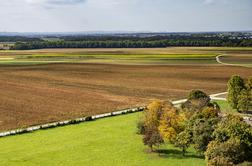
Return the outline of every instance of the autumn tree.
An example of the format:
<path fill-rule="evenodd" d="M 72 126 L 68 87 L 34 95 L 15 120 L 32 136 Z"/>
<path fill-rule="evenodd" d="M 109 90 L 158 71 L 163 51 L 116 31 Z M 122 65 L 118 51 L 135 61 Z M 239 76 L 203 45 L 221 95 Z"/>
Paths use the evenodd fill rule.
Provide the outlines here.
<path fill-rule="evenodd" d="M 164 103 L 160 101 L 152 101 L 147 107 L 144 112 L 143 118 L 138 124 L 139 134 L 140 132 L 143 136 L 143 143 L 151 148 L 151 151 L 153 151 L 153 146 L 158 146 L 164 142 L 163 139 L 160 134 L 158 128 L 161 115 L 163 111 Z"/>
<path fill-rule="evenodd" d="M 163 113 L 160 118 L 160 124 L 158 128 L 162 137 L 163 137 L 165 141 L 173 143 L 175 140 L 178 134 L 184 130 L 184 124 L 185 118 L 184 114 L 179 112 L 179 110 L 172 106 L 165 108 Z"/>
<path fill-rule="evenodd" d="M 232 76 L 228 82 L 228 99 L 227 97 L 228 102 L 232 108 L 239 110 L 238 106 L 239 96 L 240 95 L 242 90 L 246 88 L 245 87 L 244 81 L 240 76 L 236 75 L 234 76 Z"/>

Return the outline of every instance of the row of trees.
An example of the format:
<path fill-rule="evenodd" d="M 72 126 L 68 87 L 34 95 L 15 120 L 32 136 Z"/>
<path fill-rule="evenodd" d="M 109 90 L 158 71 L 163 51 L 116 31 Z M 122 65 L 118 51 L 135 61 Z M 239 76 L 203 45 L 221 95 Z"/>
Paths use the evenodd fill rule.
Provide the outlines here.
<path fill-rule="evenodd" d="M 173 38 L 157 38 L 159 37 L 151 38 L 114 38 L 109 39 L 105 40 L 102 38 L 89 38 L 86 40 L 78 40 L 80 41 L 75 40 L 71 41 L 72 40 L 67 40 L 45 41 L 38 41 L 18 42 L 10 49 L 19 50 L 33 49 L 54 48 L 151 48 L 158 47 L 181 46 L 218 46 L 247 47 L 252 46 L 252 39 L 233 39 L 211 38 Z"/>
<path fill-rule="evenodd" d="M 251 77 L 246 81 L 239 76 L 237 75 L 233 76 L 232 76 L 228 83 L 228 102 L 232 108 L 237 110 L 239 112 L 244 112 L 248 111 L 249 108 L 252 107 L 252 77 Z"/>
<path fill-rule="evenodd" d="M 224 117 L 220 116 L 220 107 L 215 103 L 210 101 L 210 97 L 203 92 L 197 90 L 191 92 L 186 102 L 179 108 L 175 107 L 169 102 L 154 101 L 149 104 L 138 124 L 138 132 L 143 135 L 143 144 L 150 146 L 151 151 L 155 151 L 161 144 L 168 143 L 174 144 L 177 147 L 181 148 L 183 156 L 185 155 L 188 147 L 192 146 L 199 154 L 204 154 L 208 164 L 213 166 L 222 165 L 232 165 L 251 160 L 250 156 L 252 156 L 252 130 L 250 126 L 244 122 L 240 116 L 228 115 Z"/>

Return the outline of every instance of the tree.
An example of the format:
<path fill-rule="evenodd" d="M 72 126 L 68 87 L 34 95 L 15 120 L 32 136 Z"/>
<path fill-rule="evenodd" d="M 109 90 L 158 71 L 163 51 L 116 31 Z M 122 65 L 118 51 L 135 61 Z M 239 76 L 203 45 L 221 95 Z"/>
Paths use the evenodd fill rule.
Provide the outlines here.
<path fill-rule="evenodd" d="M 240 163 L 244 161 L 250 160 L 251 162 L 252 150 L 252 129 L 250 125 L 243 121 L 243 118 L 240 117 L 236 115 L 227 115 L 226 117 L 222 118 L 221 122 L 218 124 L 214 132 L 213 133 L 214 141 L 218 143 L 218 146 L 223 147 L 230 145 L 231 150 L 232 149 L 232 145 L 237 150 L 233 150 L 233 153 L 230 154 L 226 152 L 224 153 L 223 151 L 223 155 L 227 155 L 231 161 L 235 164 Z M 240 155 L 237 157 L 232 157 L 232 155 Z M 237 154 L 232 154 L 234 153 L 239 153 Z M 239 142 L 236 141 L 238 140 Z"/>
<path fill-rule="evenodd" d="M 204 92 L 200 90 L 193 90 L 189 93 L 188 100 L 191 100 L 203 98 L 207 98 L 208 100 L 209 101 L 210 101 L 210 97 Z"/>
<path fill-rule="evenodd" d="M 232 76 L 230 80 L 228 82 L 228 102 L 232 108 L 237 109 L 238 111 L 238 106 L 239 96 L 242 90 L 245 88 L 244 81 L 240 76 L 236 75 L 234 76 Z"/>
<path fill-rule="evenodd" d="M 171 106 L 170 107 L 166 107 L 163 113 L 160 118 L 160 124 L 158 128 L 160 132 L 160 133 L 164 140 L 172 143 L 174 142 L 177 136 L 180 132 L 184 130 L 184 124 L 185 118 L 184 114 L 180 113 L 175 107 Z"/>
<path fill-rule="evenodd" d="M 244 112 L 248 111 L 250 104 L 250 97 L 248 91 L 245 89 L 243 89 L 238 97 L 238 101 L 237 108 L 239 111 Z"/>
<path fill-rule="evenodd" d="M 155 127 L 147 127 L 145 130 L 145 132 L 143 138 L 144 145 L 146 145 L 150 147 L 151 151 L 153 151 L 153 146 L 158 146 L 163 143 L 164 143 L 164 142 L 157 128 Z"/>
<path fill-rule="evenodd" d="M 187 110 L 193 114 L 193 113 L 201 110 L 205 107 L 206 107 L 210 104 L 210 100 L 211 100 L 209 96 L 205 93 L 202 91 L 198 90 L 195 90 L 191 91 L 188 97 L 186 102 L 182 104 L 181 108 L 184 110 Z"/>
<path fill-rule="evenodd" d="M 252 106 L 252 77 L 249 77 L 247 81 L 246 86 L 248 91 L 249 99 L 249 106 Z"/>
<path fill-rule="evenodd" d="M 138 123 L 138 125 L 139 133 L 143 135 L 143 143 L 151 148 L 151 151 L 153 151 L 153 146 L 158 146 L 164 142 L 159 132 L 158 128 L 161 115 L 163 111 L 163 109 L 164 105 L 166 104 L 160 101 L 152 101 L 147 107 L 144 112 L 143 119 L 141 119 Z"/>
<path fill-rule="evenodd" d="M 182 153 L 184 157 L 186 152 L 186 151 L 189 146 L 190 146 L 191 140 L 191 135 L 188 133 L 190 132 L 184 131 L 180 133 L 179 133 L 176 138 L 175 142 L 175 146 L 180 148 L 181 150 L 182 148 Z"/>
<path fill-rule="evenodd" d="M 219 121 L 218 112 L 220 111 L 210 107 L 208 107 L 203 110 L 196 113 L 190 118 L 186 126 L 186 130 L 191 137 L 191 143 L 198 152 L 203 153 L 207 148 L 208 143 L 213 140 L 212 134 L 214 131 Z"/>
<path fill-rule="evenodd" d="M 209 143 L 207 150 L 205 153 L 206 159 L 208 163 L 209 166 L 221 166 L 223 165 L 232 166 L 235 164 L 237 164 L 243 162 L 244 160 L 245 153 L 244 148 L 241 143 L 240 140 L 232 138 L 225 142 L 211 141 L 213 142 Z"/>

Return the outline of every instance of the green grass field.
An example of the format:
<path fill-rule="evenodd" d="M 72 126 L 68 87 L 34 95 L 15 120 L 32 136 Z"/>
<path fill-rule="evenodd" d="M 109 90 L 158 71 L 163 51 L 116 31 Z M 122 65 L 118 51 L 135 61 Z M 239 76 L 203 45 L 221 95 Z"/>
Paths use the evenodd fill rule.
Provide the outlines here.
<path fill-rule="evenodd" d="M 8 65 L 17 64 L 34 64 L 57 63 L 105 63 L 128 64 L 173 64 L 177 65 L 182 64 L 182 65 L 187 64 L 191 65 L 200 64 L 218 64 L 216 61 L 216 56 L 224 54 L 229 55 L 245 54 L 250 56 L 252 52 L 252 47 L 245 48 L 223 47 L 170 47 L 168 48 L 142 48 L 134 49 L 128 48 L 88 49 L 53 49 L 31 50 L 8 50 L 0 51 L 0 64 L 10 64 Z M 245 66 L 250 66 L 250 64 L 245 64 Z M 7 58 L 13 58 L 11 59 L 5 59 Z M 243 63 L 239 64 L 243 66 Z M 238 58 L 239 61 L 239 55 Z"/>
<path fill-rule="evenodd" d="M 220 107 L 222 112 L 224 113 L 235 114 L 242 116 L 252 117 L 251 113 L 242 113 L 236 112 L 238 111 L 232 108 L 231 107 L 228 103 L 227 101 L 215 100 L 214 101 L 218 103 Z M 249 109 L 252 110 L 252 108 Z"/>
<path fill-rule="evenodd" d="M 86 53 L 88 54 L 78 53 L 61 53 L 55 54 L 51 53 L 43 54 L 36 54 L 38 53 L 33 54 L 25 55 L 5 56 L 0 59 L 0 64 L 32 64 L 36 63 L 37 64 L 65 62 L 76 63 L 83 63 L 87 62 L 94 63 L 120 63 L 127 64 L 131 63 L 136 64 L 136 63 L 143 64 L 151 64 L 155 63 L 162 64 L 195 64 L 203 62 L 204 63 L 216 63 L 215 58 L 216 54 L 106 54 L 107 53 L 95 54 Z"/>
<path fill-rule="evenodd" d="M 85 123 L 57 128 L 53 129 L 43 130 L 32 133 L 21 135 L 6 137 L 0 139 L 0 145 L 1 149 L 0 154 L 0 160 L 1 166 L 10 166 L 15 165 L 19 166 L 40 165 L 71 165 L 106 166 L 110 165 L 121 166 L 166 166 L 204 166 L 205 162 L 203 158 L 199 157 L 192 149 L 189 149 L 189 153 L 187 153 L 186 157 L 183 157 L 180 150 L 171 146 L 162 148 L 168 149 L 163 154 L 151 153 L 148 152 L 148 148 L 143 145 L 141 138 L 141 136 L 136 134 L 136 123 L 140 113 L 126 115 L 113 117 Z"/>

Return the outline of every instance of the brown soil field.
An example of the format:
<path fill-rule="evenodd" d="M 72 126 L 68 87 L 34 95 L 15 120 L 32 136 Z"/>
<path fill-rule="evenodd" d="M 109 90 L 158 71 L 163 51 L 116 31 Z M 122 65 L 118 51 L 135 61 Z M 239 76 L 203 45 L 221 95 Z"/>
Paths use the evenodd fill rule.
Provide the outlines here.
<path fill-rule="evenodd" d="M 230 76 L 234 74 L 239 74 L 244 77 L 252 76 L 252 68 L 237 67 L 216 65 L 192 66 L 187 65 L 183 66 L 169 65 L 123 65 L 101 64 L 49 64 L 47 65 L 21 66 L 0 66 L 0 131 L 23 127 L 38 124 L 55 121 L 114 111 L 119 109 L 138 106 L 145 104 L 153 99 L 161 99 L 165 100 L 170 99 L 180 99 L 185 97 L 191 89 L 200 89 L 210 93 L 216 93 L 226 91 L 226 83 Z"/>
<path fill-rule="evenodd" d="M 226 55 L 221 57 L 220 60 L 225 63 L 229 63 L 240 64 L 252 64 L 252 56 L 250 53 L 249 55 L 245 54 L 238 54 L 232 55 L 233 54 L 229 55 Z"/>

